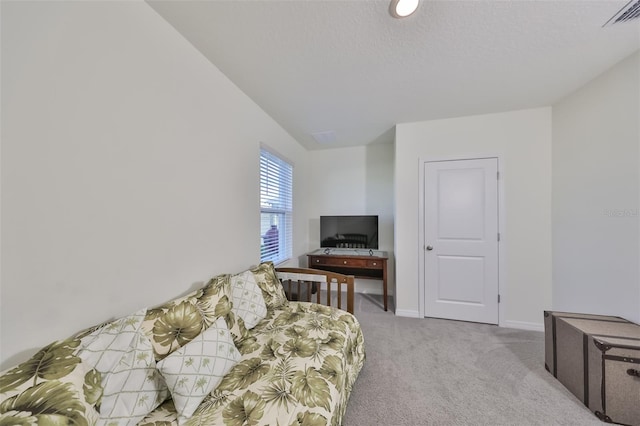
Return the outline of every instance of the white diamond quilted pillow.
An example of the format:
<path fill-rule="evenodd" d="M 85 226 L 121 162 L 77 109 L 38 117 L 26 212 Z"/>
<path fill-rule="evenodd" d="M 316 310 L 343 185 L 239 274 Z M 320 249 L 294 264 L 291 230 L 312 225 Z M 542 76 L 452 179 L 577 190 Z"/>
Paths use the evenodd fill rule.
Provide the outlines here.
<path fill-rule="evenodd" d="M 215 388 L 230 369 L 237 363 L 241 356 L 234 344 L 224 318 L 219 318 L 211 326 L 187 344 L 157 363 L 157 367 L 165 379 L 171 394 L 178 416 L 179 423 L 191 417 L 204 398 Z"/>
<path fill-rule="evenodd" d="M 162 378 L 155 369 L 155 361 L 151 342 L 141 331 L 141 326 L 146 314 L 146 308 L 135 313 L 119 319 L 99 328 L 83 338 L 78 356 L 91 368 L 95 368 L 101 375 L 101 382 L 103 393 L 100 403 L 100 418 L 97 424 L 135 425 L 165 400 L 168 395 L 168 390 Z"/>
<path fill-rule="evenodd" d="M 232 310 L 236 316 L 240 316 L 243 320 L 247 329 L 251 329 L 257 325 L 267 315 L 267 310 L 262 291 L 256 282 L 254 275 L 251 271 L 246 271 L 240 274 L 234 275 L 230 279 L 232 294 Z"/>
<path fill-rule="evenodd" d="M 78 355 L 84 362 L 94 368 L 103 375 L 112 371 L 119 362 L 122 357 L 129 349 L 131 343 L 137 334 L 146 313 L 146 308 L 128 316 L 116 320 L 99 328 L 81 339 L 81 349 Z"/>
<path fill-rule="evenodd" d="M 157 370 L 152 347 L 150 340 L 140 331 L 134 338 L 128 351 L 124 353 L 121 359 L 112 372 L 107 375 L 103 383 L 103 394 L 100 409 L 100 418 L 99 425 L 135 425 L 163 402 L 169 395 L 168 389 L 162 377 Z"/>

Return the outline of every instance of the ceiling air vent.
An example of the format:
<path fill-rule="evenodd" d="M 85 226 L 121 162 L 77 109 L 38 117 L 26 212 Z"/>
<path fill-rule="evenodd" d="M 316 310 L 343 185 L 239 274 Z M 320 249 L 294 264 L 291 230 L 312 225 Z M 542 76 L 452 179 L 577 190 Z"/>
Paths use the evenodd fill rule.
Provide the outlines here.
<path fill-rule="evenodd" d="M 321 144 L 325 144 L 332 143 L 336 141 L 336 133 L 333 131 L 324 131 L 320 132 L 312 133 L 311 135 L 317 143 Z"/>
<path fill-rule="evenodd" d="M 639 18 L 640 16 L 640 0 L 631 0 L 619 11 L 611 18 L 605 23 L 605 26 L 628 21 Z"/>

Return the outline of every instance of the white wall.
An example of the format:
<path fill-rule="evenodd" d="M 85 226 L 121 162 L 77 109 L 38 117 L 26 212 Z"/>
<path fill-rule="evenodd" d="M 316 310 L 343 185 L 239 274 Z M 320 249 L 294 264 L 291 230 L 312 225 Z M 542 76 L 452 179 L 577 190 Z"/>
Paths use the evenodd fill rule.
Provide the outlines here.
<path fill-rule="evenodd" d="M 501 325 L 537 329 L 542 327 L 542 311 L 551 305 L 551 107 L 494 114 L 396 125 L 395 182 L 396 209 L 395 214 L 395 236 L 397 313 L 416 317 L 420 311 L 419 257 L 422 252 L 419 246 L 419 159 L 454 157 L 467 158 L 485 155 L 499 155 L 502 161 L 505 212 L 506 216 L 500 249 L 506 250 L 505 281 L 500 284 L 506 291 L 501 294 L 504 305 L 504 317 L 500 319 Z"/>
<path fill-rule="evenodd" d="M 237 272 L 259 261 L 258 145 L 262 141 L 295 162 L 295 210 L 301 214 L 294 227 L 295 254 L 303 253 L 308 248 L 305 197 L 307 152 L 144 2 L 3 2 L 2 7 L 2 146 L 1 169 L 2 200 L 1 317 L 1 368 L 11 366 L 54 339 L 63 338 L 84 327 L 169 300 L 218 273 Z"/>
<path fill-rule="evenodd" d="M 640 53 L 636 53 L 553 106 L 553 309 L 617 315 L 640 323 L 640 218 L 639 214 L 640 182 L 640 107 Z"/>
<path fill-rule="evenodd" d="M 370 214 L 379 216 L 379 249 L 387 251 L 390 257 L 388 271 L 388 288 L 391 295 L 394 287 L 393 272 L 393 193 L 394 189 L 393 180 L 394 148 L 392 144 L 382 144 L 345 148 L 314 151 L 309 152 L 310 164 L 308 176 L 312 195 L 308 203 L 309 233 L 309 250 L 320 248 L 319 216 L 324 215 L 351 215 Z M 374 294 L 382 294 L 381 281 L 356 279 L 356 291 Z M 306 262 L 306 257 L 300 262 Z"/>

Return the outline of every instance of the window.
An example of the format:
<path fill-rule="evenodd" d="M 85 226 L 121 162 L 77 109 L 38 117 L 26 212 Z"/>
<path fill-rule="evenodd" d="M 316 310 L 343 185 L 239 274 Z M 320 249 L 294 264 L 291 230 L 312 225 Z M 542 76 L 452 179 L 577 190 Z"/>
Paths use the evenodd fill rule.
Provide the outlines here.
<path fill-rule="evenodd" d="M 261 148 L 260 157 L 260 209 L 261 261 L 272 261 L 276 264 L 288 259 L 292 256 L 292 184 L 293 166 L 286 161 L 266 149 Z"/>

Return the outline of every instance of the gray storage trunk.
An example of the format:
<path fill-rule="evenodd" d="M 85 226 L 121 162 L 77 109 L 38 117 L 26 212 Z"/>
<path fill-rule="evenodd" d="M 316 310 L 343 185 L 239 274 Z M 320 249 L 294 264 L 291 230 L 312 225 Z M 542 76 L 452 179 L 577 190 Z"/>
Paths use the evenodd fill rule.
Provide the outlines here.
<path fill-rule="evenodd" d="M 640 425 L 640 326 L 618 317 L 545 311 L 545 367 L 566 387 L 599 417 L 603 421 L 632 425 Z"/>

